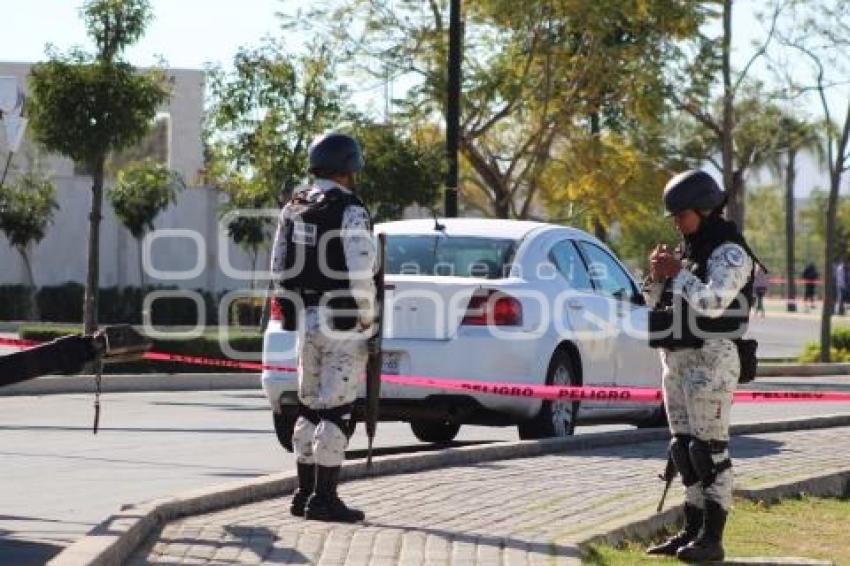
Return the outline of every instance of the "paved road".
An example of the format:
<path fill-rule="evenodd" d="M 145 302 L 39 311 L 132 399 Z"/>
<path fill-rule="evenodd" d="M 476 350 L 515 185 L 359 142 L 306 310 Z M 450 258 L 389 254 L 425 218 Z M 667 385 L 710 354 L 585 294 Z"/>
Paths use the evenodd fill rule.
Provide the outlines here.
<path fill-rule="evenodd" d="M 258 391 L 111 394 L 104 397 L 100 433 L 92 436 L 92 395 L 66 395 L 0 398 L 0 456 L 4 481 L 0 483 L 0 565 L 15 551 L 16 563 L 38 564 L 74 540 L 125 503 L 145 501 L 235 479 L 254 477 L 294 469 L 294 458 L 278 446 L 271 424 L 271 413 L 264 396 Z M 405 424 L 381 424 L 376 444 L 394 451 L 411 451 L 430 447 L 417 441 Z M 457 439 L 465 442 L 516 440 L 515 429 L 465 427 Z M 362 458 L 366 443 L 361 426 L 354 438 L 349 455 Z"/>
<path fill-rule="evenodd" d="M 249 478 L 295 468 L 292 457 L 277 446 L 266 399 L 258 392 L 241 391 L 235 392 L 203 392 L 112 394 L 105 397 L 99 435 L 91 435 L 92 396 L 82 395 L 0 398 L 0 459 L 3 463 L 3 481 L 0 486 L 0 564 L 13 555 L 15 564 L 39 564 L 126 503 L 136 503 L 238 478 Z M 734 410 L 735 421 L 777 419 L 791 416 L 850 412 L 850 406 L 830 405 L 742 406 Z M 413 437 L 406 425 L 382 423 L 376 444 L 392 452 L 428 448 Z M 515 428 L 464 427 L 458 439 L 463 442 L 517 440 Z M 362 457 L 366 441 L 360 427 L 349 450 L 352 457 Z M 579 427 L 579 433 L 595 432 L 619 427 Z"/>
<path fill-rule="evenodd" d="M 766 318 L 752 317 L 748 333 L 759 341 L 759 356 L 764 357 L 782 357 L 795 358 L 799 356 L 805 343 L 819 341 L 820 325 L 820 313 L 797 313 L 793 314 L 775 310 L 768 310 Z M 833 327 L 850 325 L 850 318 L 837 316 L 832 319 Z"/>

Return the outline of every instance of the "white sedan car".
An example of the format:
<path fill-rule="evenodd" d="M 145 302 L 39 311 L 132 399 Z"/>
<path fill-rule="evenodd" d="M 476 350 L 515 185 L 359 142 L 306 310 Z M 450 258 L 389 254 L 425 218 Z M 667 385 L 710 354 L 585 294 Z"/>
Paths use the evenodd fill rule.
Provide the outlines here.
<path fill-rule="evenodd" d="M 661 371 L 658 354 L 646 345 L 647 307 L 634 279 L 606 246 L 584 231 L 551 224 L 521 221 L 459 218 L 397 221 L 377 225 L 375 231 L 387 235 L 383 353 L 383 373 L 472 381 L 564 385 L 660 387 Z M 649 425 L 663 425 L 663 408 L 656 405 L 624 404 L 615 401 L 561 402 L 473 393 L 383 383 L 381 388 L 380 419 L 409 422 L 416 437 L 425 442 L 444 443 L 453 440 L 462 424 L 517 426 L 521 439 L 572 435 L 576 422 L 624 422 Z M 289 450 L 297 408 L 297 378 L 294 372 L 267 370 L 262 374 L 262 384 L 274 412 L 275 429 L 281 444 Z M 274 315 L 265 335 L 263 361 L 268 366 L 296 367 L 296 333 L 280 329 L 279 315 Z M 362 391 L 354 412 L 362 416 Z"/>

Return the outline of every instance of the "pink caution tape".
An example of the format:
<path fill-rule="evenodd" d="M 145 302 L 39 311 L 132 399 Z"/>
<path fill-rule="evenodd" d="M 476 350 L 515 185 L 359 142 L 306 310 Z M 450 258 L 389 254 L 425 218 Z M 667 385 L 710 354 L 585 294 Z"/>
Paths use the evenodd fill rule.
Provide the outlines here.
<path fill-rule="evenodd" d="M 382 381 L 399 385 L 445 389 L 455 391 L 492 394 L 496 395 L 566 401 L 609 401 L 629 403 L 659 403 L 664 399 L 661 390 L 649 388 L 552 386 L 515 383 L 487 383 L 427 377 L 394 375 L 382 375 Z M 733 401 L 737 403 L 777 403 L 800 402 L 850 402 L 850 393 L 830 391 L 738 391 L 733 394 Z"/>
<path fill-rule="evenodd" d="M 602 401 L 632 403 L 659 403 L 664 399 L 661 390 L 649 388 L 570 386 L 554 386 L 501 382 L 483 382 L 458 379 L 405 375 L 381 375 L 382 382 L 404 386 L 421 387 L 471 393 L 565 401 Z M 736 391 L 733 396 L 733 402 L 740 403 L 839 402 L 850 402 L 850 393 L 831 391 Z M 146 352 L 142 357 L 149 361 L 172 362 L 256 371 L 269 370 L 291 373 L 297 373 L 297 368 L 282 366 L 264 365 L 260 363 L 156 352 Z M 23 349 L 39 344 L 34 341 L 0 338 L 0 345 Z"/>

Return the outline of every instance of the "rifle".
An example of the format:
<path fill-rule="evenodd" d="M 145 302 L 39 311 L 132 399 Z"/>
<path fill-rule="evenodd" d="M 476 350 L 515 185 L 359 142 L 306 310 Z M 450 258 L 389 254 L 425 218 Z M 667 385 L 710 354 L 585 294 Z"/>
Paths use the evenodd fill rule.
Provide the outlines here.
<path fill-rule="evenodd" d="M 657 477 L 663 481 L 665 481 L 665 485 L 659 502 L 656 511 L 659 512 L 662 510 L 666 497 L 672 482 L 678 473 L 676 466 L 671 454 L 668 453 L 668 456 L 664 472 Z"/>
<path fill-rule="evenodd" d="M 368 358 L 366 370 L 366 393 L 365 424 L 368 441 L 366 466 L 371 469 L 373 443 L 379 414 L 379 405 L 382 367 L 382 342 L 384 303 L 384 286 L 386 234 L 378 234 L 378 268 L 374 276 L 376 291 L 374 335 L 368 339 Z"/>

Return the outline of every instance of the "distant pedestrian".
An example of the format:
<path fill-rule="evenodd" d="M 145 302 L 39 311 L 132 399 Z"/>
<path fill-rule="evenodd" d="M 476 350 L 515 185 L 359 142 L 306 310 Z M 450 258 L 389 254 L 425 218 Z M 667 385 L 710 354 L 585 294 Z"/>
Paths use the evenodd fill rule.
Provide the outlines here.
<path fill-rule="evenodd" d="M 834 270 L 836 289 L 836 313 L 843 316 L 845 313 L 845 302 L 847 299 L 847 293 L 845 271 L 845 263 L 843 260 L 836 263 L 835 272 Z"/>
<path fill-rule="evenodd" d="M 763 319 L 765 315 L 764 298 L 767 292 L 769 283 L 767 272 L 760 266 L 757 265 L 754 278 L 754 290 L 756 298 L 755 310 L 756 314 L 760 314 Z"/>
<path fill-rule="evenodd" d="M 819 274 L 813 262 L 807 264 L 802 273 L 802 277 L 804 284 L 804 303 L 806 306 L 807 312 L 815 308 L 815 301 L 816 285 L 819 278 Z"/>

